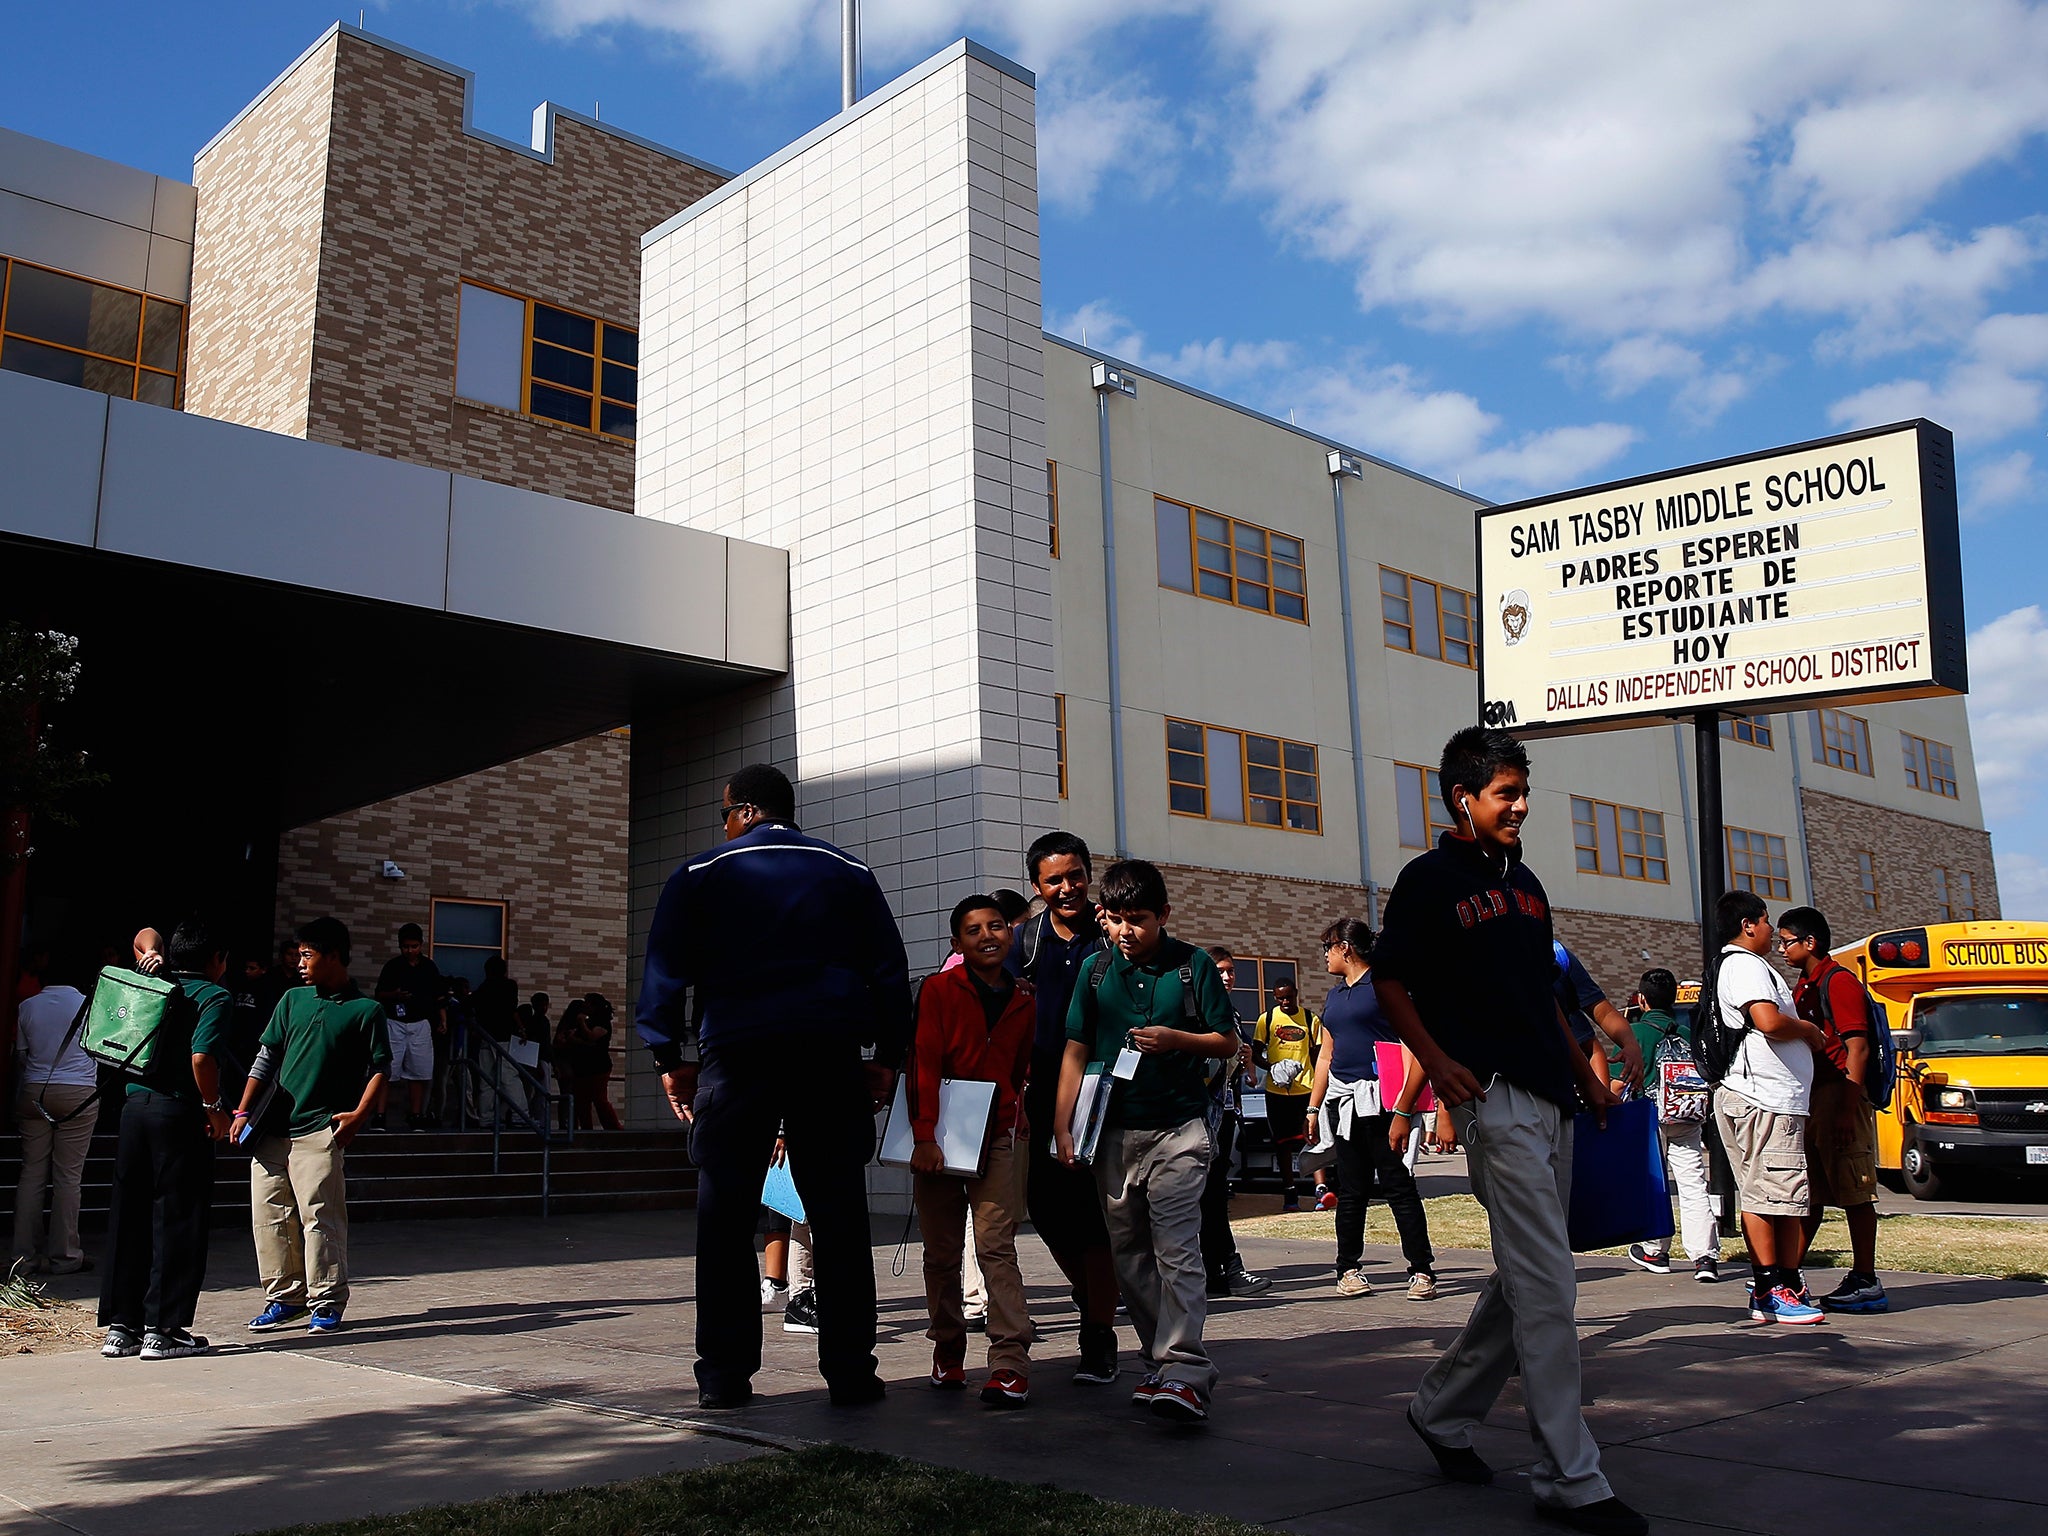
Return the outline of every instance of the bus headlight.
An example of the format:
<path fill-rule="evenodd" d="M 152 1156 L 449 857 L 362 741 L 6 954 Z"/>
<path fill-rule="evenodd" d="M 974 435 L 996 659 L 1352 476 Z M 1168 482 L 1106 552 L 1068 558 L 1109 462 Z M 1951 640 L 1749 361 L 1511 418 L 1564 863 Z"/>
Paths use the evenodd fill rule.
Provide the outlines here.
<path fill-rule="evenodd" d="M 1924 1118 L 1928 1123 L 1950 1125 L 1977 1125 L 1978 1119 L 1974 1095 L 1970 1088 L 1939 1086 L 1928 1088 L 1923 1100 Z"/>

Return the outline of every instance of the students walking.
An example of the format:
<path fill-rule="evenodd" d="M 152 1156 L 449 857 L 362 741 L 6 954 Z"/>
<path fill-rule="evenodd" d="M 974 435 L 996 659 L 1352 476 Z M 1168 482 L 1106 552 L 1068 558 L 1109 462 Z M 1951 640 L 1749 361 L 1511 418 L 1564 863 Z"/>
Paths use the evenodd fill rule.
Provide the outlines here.
<path fill-rule="evenodd" d="M 1679 1231 L 1696 1280 L 1710 1284 L 1719 1280 L 1719 1232 L 1709 1185 L 1708 1163 L 1703 1137 L 1709 1105 L 1705 1086 L 1687 1087 L 1697 1080 L 1693 1040 L 1674 1015 L 1678 984 L 1672 972 L 1659 968 L 1643 973 L 1638 984 L 1645 1010 L 1631 1026 L 1645 1060 L 1650 1090 L 1659 1110 L 1661 1136 L 1669 1177 L 1679 1197 Z M 1628 1258 L 1639 1267 L 1657 1275 L 1670 1273 L 1669 1238 L 1655 1238 L 1629 1247 Z"/>
<path fill-rule="evenodd" d="M 1257 1296 L 1272 1288 L 1270 1277 L 1247 1270 L 1230 1227 L 1231 1165 L 1242 1126 L 1241 1076 L 1252 1065 L 1249 1042 L 1242 1043 L 1237 1057 L 1213 1067 L 1211 1121 L 1213 1126 L 1211 1163 L 1202 1198 L 1201 1244 L 1210 1298 Z M 1208 950 L 1227 996 L 1235 987 L 1235 956 L 1220 944 Z M 1244 1042 L 1244 1022 L 1232 1006 L 1234 1030 Z"/>

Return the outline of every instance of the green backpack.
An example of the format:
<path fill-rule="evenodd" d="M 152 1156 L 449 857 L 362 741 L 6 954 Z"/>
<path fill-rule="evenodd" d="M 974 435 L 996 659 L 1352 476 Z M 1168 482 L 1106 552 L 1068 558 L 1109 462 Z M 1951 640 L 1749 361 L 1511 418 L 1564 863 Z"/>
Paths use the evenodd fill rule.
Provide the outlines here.
<path fill-rule="evenodd" d="M 87 1007 L 80 1044 L 87 1054 L 100 1063 L 135 1079 L 148 1075 L 156 1062 L 157 1048 L 166 1018 L 187 1000 L 175 981 L 110 966 L 101 973 Z"/>

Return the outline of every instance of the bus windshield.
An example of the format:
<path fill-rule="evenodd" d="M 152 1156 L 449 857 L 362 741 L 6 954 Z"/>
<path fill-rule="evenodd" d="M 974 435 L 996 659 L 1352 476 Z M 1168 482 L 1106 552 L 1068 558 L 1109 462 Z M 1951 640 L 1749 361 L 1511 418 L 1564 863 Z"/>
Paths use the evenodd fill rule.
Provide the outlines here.
<path fill-rule="evenodd" d="M 1921 1057 L 2048 1054 L 2048 994 L 1928 996 L 1918 1000 L 1912 1023 L 1922 1033 L 1918 1053 Z"/>

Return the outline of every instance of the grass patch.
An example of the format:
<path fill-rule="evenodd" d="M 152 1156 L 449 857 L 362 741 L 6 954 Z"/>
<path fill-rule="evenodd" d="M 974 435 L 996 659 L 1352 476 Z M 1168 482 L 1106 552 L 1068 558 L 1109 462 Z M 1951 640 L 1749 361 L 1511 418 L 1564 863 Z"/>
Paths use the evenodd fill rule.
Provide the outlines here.
<path fill-rule="evenodd" d="M 1882 1269 L 2031 1281 L 2048 1280 L 2048 1222 L 1985 1218 L 1935 1218 L 1880 1211 L 1878 1262 Z M 1433 1245 L 1450 1248 L 1489 1249 L 1490 1243 L 1484 1210 L 1471 1195 L 1448 1195 L 1425 1200 Z M 1245 1236 L 1333 1241 L 1333 1214 L 1320 1211 L 1246 1218 L 1232 1225 Z M 1830 1212 L 1815 1240 L 1807 1263 L 1814 1268 L 1847 1268 L 1850 1252 L 1847 1229 L 1839 1212 Z M 1381 1245 L 1398 1242 L 1391 1214 L 1383 1202 L 1375 1201 L 1368 1210 L 1367 1241 Z M 1723 1262 L 1749 1262 L 1740 1238 L 1723 1241 Z"/>
<path fill-rule="evenodd" d="M 291 1536 L 558 1536 L 564 1532 L 602 1533 L 606 1536 L 1075 1536 L 1253 1536 L 1260 1528 L 1229 1520 L 1106 1502 L 1086 1495 L 929 1466 L 873 1452 L 826 1446 L 772 1454 L 713 1468 L 553 1493 L 533 1493 L 337 1523 L 290 1527 Z"/>

